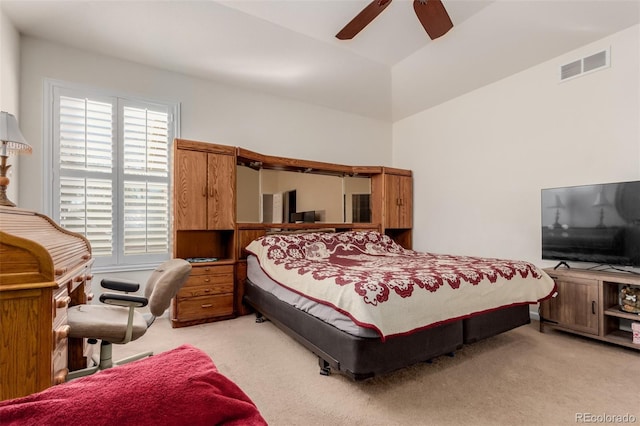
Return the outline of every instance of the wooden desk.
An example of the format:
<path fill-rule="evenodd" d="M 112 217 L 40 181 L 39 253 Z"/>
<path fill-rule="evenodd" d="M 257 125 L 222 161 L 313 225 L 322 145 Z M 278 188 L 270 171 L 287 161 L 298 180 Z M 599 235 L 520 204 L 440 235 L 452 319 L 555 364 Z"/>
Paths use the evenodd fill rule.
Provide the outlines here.
<path fill-rule="evenodd" d="M 20 209 L 0 206 L 0 400 L 19 397 L 43 390 L 51 386 L 65 381 L 68 371 L 86 366 L 86 360 L 90 355 L 90 348 L 84 340 L 68 339 L 69 328 L 66 313 L 68 306 L 89 301 L 92 260 L 90 243 L 82 236 L 62 229 L 46 216 Z"/>

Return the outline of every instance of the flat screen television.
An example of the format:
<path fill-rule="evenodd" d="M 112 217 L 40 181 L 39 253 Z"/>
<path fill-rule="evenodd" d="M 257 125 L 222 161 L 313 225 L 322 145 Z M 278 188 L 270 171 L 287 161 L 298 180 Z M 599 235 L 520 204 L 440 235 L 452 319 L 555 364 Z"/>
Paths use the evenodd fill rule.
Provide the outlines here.
<path fill-rule="evenodd" d="M 542 258 L 551 260 L 585 262 L 608 265 L 640 267 L 640 181 L 623 182 L 542 189 L 541 194 L 542 226 Z"/>

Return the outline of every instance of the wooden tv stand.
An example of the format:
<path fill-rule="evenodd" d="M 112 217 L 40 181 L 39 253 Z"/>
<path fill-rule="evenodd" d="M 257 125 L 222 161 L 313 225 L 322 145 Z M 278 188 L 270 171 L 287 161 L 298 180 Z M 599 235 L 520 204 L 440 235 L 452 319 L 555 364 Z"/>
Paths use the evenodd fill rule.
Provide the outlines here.
<path fill-rule="evenodd" d="M 640 276 L 628 273 L 606 272 L 575 269 L 544 269 L 556 281 L 558 295 L 540 303 L 540 331 L 544 332 L 548 328 L 556 329 L 603 341 L 630 348 L 640 351 L 640 344 L 632 343 L 632 332 L 628 331 L 634 321 L 640 324 L 640 315 L 624 312 L 619 307 L 619 296 L 620 288 L 624 285 L 630 285 L 640 287 Z"/>

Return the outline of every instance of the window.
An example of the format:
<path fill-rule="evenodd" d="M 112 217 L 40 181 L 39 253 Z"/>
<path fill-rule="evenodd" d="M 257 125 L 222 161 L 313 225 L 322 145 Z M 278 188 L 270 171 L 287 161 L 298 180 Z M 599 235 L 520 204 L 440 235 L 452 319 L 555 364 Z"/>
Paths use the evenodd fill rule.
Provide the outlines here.
<path fill-rule="evenodd" d="M 51 149 L 46 155 L 52 172 L 50 201 L 51 215 L 62 228 L 85 235 L 91 244 L 96 268 L 100 270 L 139 269 L 156 264 L 169 257 L 171 244 L 170 235 L 170 162 L 171 147 L 176 131 L 177 104 L 172 105 L 109 94 L 96 90 L 76 87 L 51 81 L 47 91 L 51 97 L 50 123 Z"/>

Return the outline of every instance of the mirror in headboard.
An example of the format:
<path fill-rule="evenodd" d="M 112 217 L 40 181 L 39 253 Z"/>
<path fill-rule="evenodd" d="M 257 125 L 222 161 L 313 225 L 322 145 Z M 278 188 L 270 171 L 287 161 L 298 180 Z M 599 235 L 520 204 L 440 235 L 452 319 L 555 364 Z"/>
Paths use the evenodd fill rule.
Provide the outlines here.
<path fill-rule="evenodd" d="M 307 222 L 348 223 L 371 223 L 371 174 L 380 172 L 379 167 L 354 167 L 335 164 L 268 156 L 238 148 L 236 217 L 238 222 L 256 223 Z"/>
<path fill-rule="evenodd" d="M 236 168 L 236 183 L 237 187 L 236 196 L 236 218 L 238 222 L 242 222 L 257 223 L 261 221 L 260 206 L 261 206 L 260 185 L 260 170 L 246 166 L 238 165 Z"/>
<path fill-rule="evenodd" d="M 254 223 L 265 222 L 272 223 L 309 221 L 333 223 L 371 222 L 370 198 L 371 188 L 370 178 L 366 176 L 360 177 L 342 176 L 267 169 L 254 169 L 250 167 L 239 165 L 237 169 L 237 221 Z M 283 211 L 280 215 L 272 211 Z"/>
<path fill-rule="evenodd" d="M 371 178 L 362 176 L 346 176 L 343 178 L 344 206 L 344 221 L 348 223 L 371 223 Z"/>

